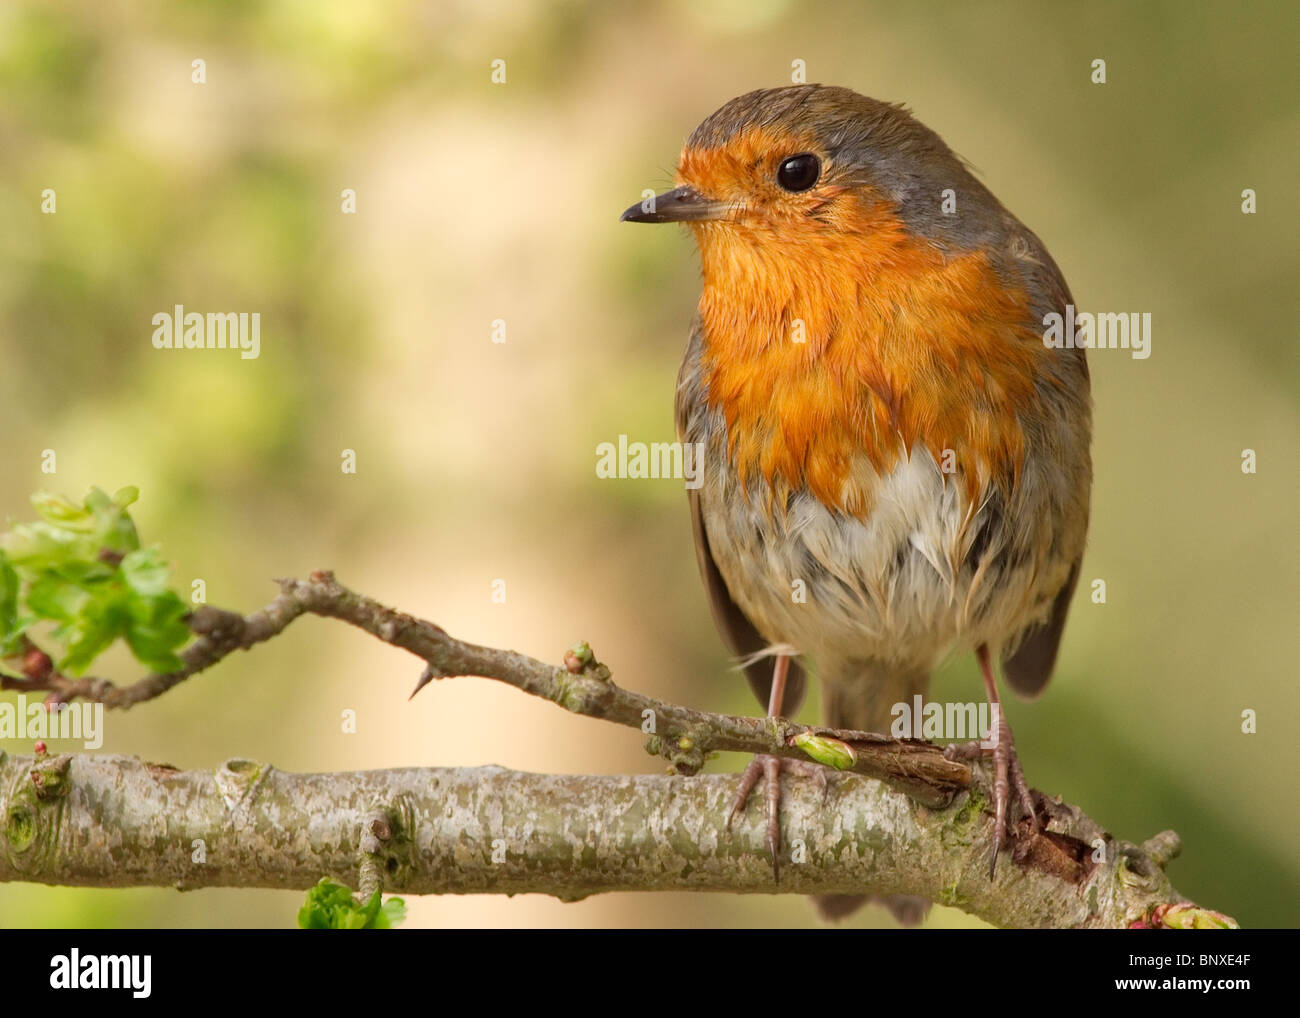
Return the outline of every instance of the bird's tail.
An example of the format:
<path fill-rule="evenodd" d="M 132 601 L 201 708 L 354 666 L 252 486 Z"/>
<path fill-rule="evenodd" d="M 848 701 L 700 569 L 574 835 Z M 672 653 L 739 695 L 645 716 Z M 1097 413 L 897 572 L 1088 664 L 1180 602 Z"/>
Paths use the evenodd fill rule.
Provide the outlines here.
<path fill-rule="evenodd" d="M 892 724 L 894 705 L 901 702 L 910 703 L 914 695 L 926 693 L 929 682 L 928 671 L 874 661 L 860 661 L 833 671 L 824 677 L 822 685 L 823 714 L 824 724 L 830 727 L 887 734 Z M 866 903 L 882 903 L 902 925 L 915 926 L 923 920 L 930 907 L 929 901 L 919 896 L 903 895 L 836 895 L 815 895 L 813 901 L 820 916 L 827 921 L 842 920 Z"/>

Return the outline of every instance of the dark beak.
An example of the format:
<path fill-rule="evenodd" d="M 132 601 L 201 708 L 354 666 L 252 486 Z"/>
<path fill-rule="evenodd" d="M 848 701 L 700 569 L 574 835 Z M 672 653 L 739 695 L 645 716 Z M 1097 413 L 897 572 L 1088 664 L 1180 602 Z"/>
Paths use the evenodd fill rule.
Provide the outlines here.
<path fill-rule="evenodd" d="M 718 220 L 728 218 L 731 209 L 727 203 L 711 201 L 689 187 L 679 187 L 634 204 L 622 213 L 620 221 L 643 223 L 661 223 Z"/>

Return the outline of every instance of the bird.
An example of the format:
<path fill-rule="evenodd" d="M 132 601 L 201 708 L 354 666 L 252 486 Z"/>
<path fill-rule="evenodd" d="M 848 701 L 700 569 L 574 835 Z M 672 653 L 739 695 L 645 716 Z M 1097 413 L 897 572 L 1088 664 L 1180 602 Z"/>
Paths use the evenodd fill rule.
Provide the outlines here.
<path fill-rule="evenodd" d="M 925 694 L 936 665 L 957 653 L 974 652 L 989 703 L 1001 706 L 994 661 L 1017 696 L 1034 698 L 1051 678 L 1084 550 L 1092 480 L 1090 378 L 1083 346 L 1045 342 L 1044 323 L 1074 302 L 1068 285 L 1042 241 L 1006 208 L 939 136 L 903 106 L 830 85 L 806 84 L 752 91 L 726 102 L 693 130 L 681 152 L 672 189 L 629 206 L 623 222 L 687 224 L 699 253 L 702 288 L 675 390 L 677 438 L 703 451 L 702 475 L 687 491 L 698 563 L 717 627 L 769 716 L 793 716 L 811 673 L 820 681 L 825 726 L 855 731 L 887 732 L 895 705 Z M 1042 828 L 1005 715 L 999 708 L 992 749 L 949 745 L 951 757 L 991 756 L 994 827 L 990 874 L 1013 833 L 1013 808 Z M 767 846 L 775 869 L 780 861 L 780 776 L 796 762 L 758 755 L 745 769 L 727 826 L 742 812 L 759 781 L 764 781 Z M 868 899 L 863 895 L 825 895 L 815 900 L 824 919 L 842 919 Z M 929 903 L 903 894 L 883 901 L 904 922 L 917 922 Z"/>

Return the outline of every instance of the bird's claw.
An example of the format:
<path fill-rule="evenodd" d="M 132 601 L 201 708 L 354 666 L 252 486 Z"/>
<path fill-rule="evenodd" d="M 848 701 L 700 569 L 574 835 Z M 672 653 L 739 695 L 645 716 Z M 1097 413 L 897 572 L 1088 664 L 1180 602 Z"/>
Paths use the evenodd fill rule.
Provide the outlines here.
<path fill-rule="evenodd" d="M 1012 835 L 1010 816 L 1010 804 L 1013 790 L 1023 813 L 1030 819 L 1035 833 L 1042 830 L 1032 795 L 1017 753 L 1009 725 L 1004 718 L 999 718 L 997 737 L 991 749 L 980 742 L 953 744 L 945 748 L 944 755 L 949 760 L 973 760 L 991 756 L 994 764 L 993 792 L 995 821 L 989 872 L 991 881 L 995 876 L 998 856 Z"/>
<path fill-rule="evenodd" d="M 775 880 L 779 881 L 780 867 L 780 825 L 779 812 L 781 795 L 780 774 L 784 772 L 812 778 L 817 783 L 824 801 L 828 787 L 826 768 L 813 762 L 758 754 L 748 764 L 742 774 L 725 826 L 729 831 L 733 822 L 744 810 L 750 797 L 760 778 L 764 779 L 765 824 L 766 842 Z"/>

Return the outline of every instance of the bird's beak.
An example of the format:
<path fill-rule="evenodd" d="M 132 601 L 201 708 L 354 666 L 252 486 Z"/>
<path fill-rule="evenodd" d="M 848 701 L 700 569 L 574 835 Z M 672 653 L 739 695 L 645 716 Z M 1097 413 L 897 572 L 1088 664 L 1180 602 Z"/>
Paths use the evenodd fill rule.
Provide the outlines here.
<path fill-rule="evenodd" d="M 683 186 L 636 203 L 623 212 L 620 218 L 620 222 L 653 223 L 686 222 L 724 219 L 729 217 L 731 207 L 726 203 L 707 199 L 692 188 Z"/>

